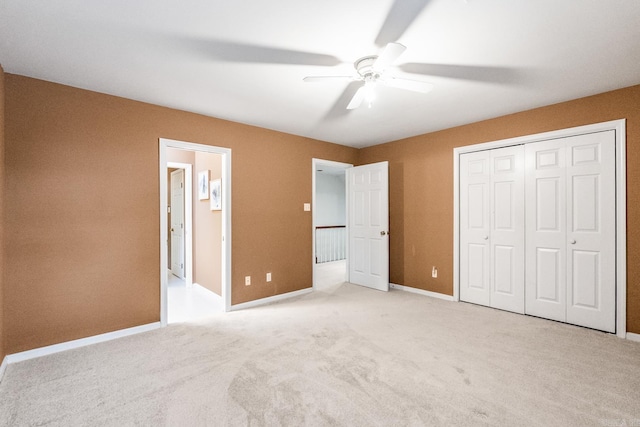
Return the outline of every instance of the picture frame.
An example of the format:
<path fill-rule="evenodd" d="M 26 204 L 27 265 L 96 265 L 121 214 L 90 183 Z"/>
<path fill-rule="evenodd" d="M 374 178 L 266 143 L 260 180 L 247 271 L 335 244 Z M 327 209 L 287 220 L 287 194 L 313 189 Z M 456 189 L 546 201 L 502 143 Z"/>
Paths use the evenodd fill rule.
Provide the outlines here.
<path fill-rule="evenodd" d="M 206 170 L 198 173 L 198 196 L 199 200 L 209 200 L 209 191 L 210 171 Z"/>
<path fill-rule="evenodd" d="M 216 179 L 209 182 L 209 187 L 210 207 L 212 211 L 220 211 L 222 207 L 221 188 L 221 179 Z"/>

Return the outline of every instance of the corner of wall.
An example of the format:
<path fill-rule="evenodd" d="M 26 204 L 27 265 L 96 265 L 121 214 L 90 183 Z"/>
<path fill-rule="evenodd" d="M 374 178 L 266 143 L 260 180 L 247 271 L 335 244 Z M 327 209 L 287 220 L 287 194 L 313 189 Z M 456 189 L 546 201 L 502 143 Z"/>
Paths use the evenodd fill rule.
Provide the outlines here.
<path fill-rule="evenodd" d="M 4 267 L 4 240 L 3 236 L 4 224 L 4 177 L 5 169 L 4 165 L 5 129 L 5 76 L 3 68 L 0 63 L 0 364 L 0 382 L 4 372 L 5 361 L 4 328 L 4 301 L 3 297 L 4 291 L 4 281 L 3 277 Z"/>

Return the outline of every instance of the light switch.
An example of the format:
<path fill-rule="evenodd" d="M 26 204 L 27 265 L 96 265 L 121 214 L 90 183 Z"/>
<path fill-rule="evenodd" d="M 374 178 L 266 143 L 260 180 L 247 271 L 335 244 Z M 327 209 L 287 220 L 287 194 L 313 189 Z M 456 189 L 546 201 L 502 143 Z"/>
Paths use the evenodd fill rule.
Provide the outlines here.
<path fill-rule="evenodd" d="M 311 211 L 311 204 L 309 203 L 304 203 L 304 211 Z"/>

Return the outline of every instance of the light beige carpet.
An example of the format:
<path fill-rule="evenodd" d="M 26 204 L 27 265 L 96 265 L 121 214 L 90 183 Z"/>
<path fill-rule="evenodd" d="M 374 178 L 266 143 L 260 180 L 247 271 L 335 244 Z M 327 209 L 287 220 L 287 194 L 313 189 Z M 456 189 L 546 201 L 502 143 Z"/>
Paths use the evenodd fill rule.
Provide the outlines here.
<path fill-rule="evenodd" d="M 336 425 L 353 426 L 492 425 L 521 426 L 573 426 L 640 425 L 640 344 L 590 330 L 463 303 L 448 302 L 399 291 L 384 293 L 346 284 L 277 304 L 212 317 L 197 323 L 175 325 L 159 330 L 20 363 L 10 365 L 0 386 L 0 424 L 8 426 L 38 425 L 187 426 L 313 426 Z"/>

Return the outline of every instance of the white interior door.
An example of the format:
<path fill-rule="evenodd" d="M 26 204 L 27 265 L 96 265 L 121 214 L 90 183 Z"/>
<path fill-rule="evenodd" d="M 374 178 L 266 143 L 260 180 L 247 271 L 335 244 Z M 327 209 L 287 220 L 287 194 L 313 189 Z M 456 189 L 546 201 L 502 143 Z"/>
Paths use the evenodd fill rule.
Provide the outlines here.
<path fill-rule="evenodd" d="M 615 274 L 615 135 L 613 130 L 568 138 L 566 139 L 567 179 L 567 307 L 566 322 L 615 333 L 616 297 Z"/>
<path fill-rule="evenodd" d="M 171 219 L 171 269 L 172 273 L 180 278 L 184 278 L 185 251 L 184 248 L 184 169 L 179 169 L 171 173 L 171 197 L 170 201 Z"/>
<path fill-rule="evenodd" d="M 460 155 L 460 299 L 464 301 L 489 306 L 490 302 L 490 209 L 491 151 L 481 151 Z"/>
<path fill-rule="evenodd" d="M 566 190 L 565 151 L 563 140 L 550 140 L 526 145 L 525 151 L 526 175 L 526 266 L 527 274 L 525 287 L 526 291 L 525 312 L 529 314 L 563 322 L 566 320 Z"/>
<path fill-rule="evenodd" d="M 524 146 L 520 145 L 498 149 L 491 150 L 491 231 L 489 239 L 491 264 L 490 271 L 490 306 L 496 308 L 524 314 L 524 261 L 525 257 L 524 248 Z"/>
<path fill-rule="evenodd" d="M 520 313 L 524 311 L 524 146 L 509 147 L 460 155 L 460 300 Z"/>
<path fill-rule="evenodd" d="M 388 198 L 388 161 L 366 165 L 347 169 L 348 195 L 349 265 L 349 282 L 388 292 L 389 286 L 389 231 Z"/>
<path fill-rule="evenodd" d="M 615 333 L 615 131 L 602 132 L 530 144 L 526 148 L 527 177 L 526 182 L 527 211 L 526 254 L 526 313 Z"/>

